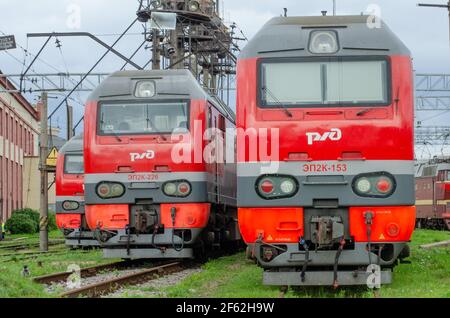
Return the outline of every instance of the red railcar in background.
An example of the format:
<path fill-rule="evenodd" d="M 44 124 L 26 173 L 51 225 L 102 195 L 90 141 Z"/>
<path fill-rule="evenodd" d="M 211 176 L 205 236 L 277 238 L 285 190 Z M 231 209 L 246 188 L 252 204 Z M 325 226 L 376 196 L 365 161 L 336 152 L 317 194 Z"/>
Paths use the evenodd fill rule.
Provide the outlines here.
<path fill-rule="evenodd" d="M 417 215 L 416 226 L 419 228 L 424 228 L 442 230 L 450 230 L 450 157 L 437 158 L 431 160 L 417 164 L 416 177 L 416 201 Z"/>
<path fill-rule="evenodd" d="M 83 135 L 74 137 L 70 140 L 62 147 L 58 156 L 56 170 L 56 220 L 58 228 L 61 229 L 65 237 L 66 245 L 74 247 L 89 246 L 97 246 L 98 242 L 94 239 L 93 232 L 90 231 L 86 223 L 84 205 L 84 184 Z"/>
<path fill-rule="evenodd" d="M 242 51 L 238 64 L 237 127 L 247 131 L 247 138 L 238 138 L 238 209 L 240 230 L 245 242 L 249 245 L 248 252 L 264 269 L 264 283 L 274 285 L 365 285 L 373 270 L 367 271 L 370 264 L 380 265 L 379 283 L 391 283 L 392 271 L 398 260 L 409 256 L 408 245 L 415 225 L 414 160 L 414 124 L 413 76 L 410 52 L 382 21 L 376 27 L 367 16 L 326 16 L 322 17 L 286 17 L 274 18 L 264 26 Z M 261 139 L 268 139 L 268 145 L 261 144 Z"/>
<path fill-rule="evenodd" d="M 85 163 L 86 216 L 88 223 L 104 249 L 104 257 L 123 258 L 194 258 L 194 249 L 202 250 L 209 246 L 219 247 L 222 243 L 235 241 L 240 238 L 237 222 L 235 161 L 221 158 L 212 151 L 208 153 L 208 148 L 219 143 L 234 154 L 235 140 L 226 133 L 227 129 L 235 128 L 235 115 L 230 109 L 207 94 L 188 70 L 118 72 L 107 78 L 90 96 L 86 105 L 84 149 Z"/>

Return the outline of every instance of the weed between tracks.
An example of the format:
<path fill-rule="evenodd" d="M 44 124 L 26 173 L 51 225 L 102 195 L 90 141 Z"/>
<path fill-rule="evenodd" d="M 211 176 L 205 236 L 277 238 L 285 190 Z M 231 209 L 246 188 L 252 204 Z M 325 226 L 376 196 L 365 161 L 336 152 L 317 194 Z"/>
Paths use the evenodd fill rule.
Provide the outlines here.
<path fill-rule="evenodd" d="M 39 248 L 34 248 L 17 251 L 16 256 L 4 256 L 0 255 L 0 287 L 0 298 L 21 297 L 30 297 L 34 298 L 41 297 L 57 297 L 57 294 L 50 294 L 46 292 L 45 286 L 32 281 L 32 277 L 44 275 L 56 272 L 66 271 L 69 265 L 75 264 L 81 267 L 88 267 L 113 261 L 104 259 L 100 250 L 91 250 L 87 251 L 77 250 L 72 250 L 59 246 L 49 247 L 50 254 L 20 255 L 26 252 L 31 253 L 39 251 Z M 39 242 L 38 235 L 9 235 L 7 241 L 0 242 L 0 246 L 15 243 L 35 243 Z M 63 239 L 62 234 L 58 231 L 54 231 L 49 234 L 50 239 Z M 30 276 L 26 277 L 22 275 L 23 268 L 26 264 L 30 271 Z M 56 254 L 51 252 L 55 250 L 59 251 Z M 10 254 L 11 251 L 6 252 L 4 252 Z"/>
<path fill-rule="evenodd" d="M 262 269 L 258 268 L 253 262 L 246 260 L 244 254 L 240 254 L 211 261 L 203 266 L 203 271 L 188 278 L 175 286 L 169 287 L 164 290 L 165 295 L 172 297 L 222 297 L 227 298 L 252 297 L 275 298 L 281 296 L 280 288 L 262 285 Z M 411 246 L 412 264 L 401 264 L 395 268 L 393 285 L 383 286 L 379 293 L 381 297 L 403 298 L 408 297 L 450 297 L 450 247 L 427 250 L 420 249 L 418 245 L 442 241 L 450 239 L 450 232 L 443 232 L 419 230 L 415 232 Z M 328 288 L 304 288 L 290 289 L 283 296 L 287 298 L 318 297 L 355 298 L 365 298 L 374 297 L 374 292 L 364 287 L 348 287 L 335 290 Z"/>

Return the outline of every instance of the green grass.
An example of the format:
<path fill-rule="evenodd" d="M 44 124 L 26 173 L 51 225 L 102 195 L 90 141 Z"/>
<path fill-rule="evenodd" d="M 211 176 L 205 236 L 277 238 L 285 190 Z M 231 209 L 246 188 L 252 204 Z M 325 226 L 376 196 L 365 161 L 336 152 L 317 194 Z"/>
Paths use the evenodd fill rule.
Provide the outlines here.
<path fill-rule="evenodd" d="M 44 275 L 62 271 L 66 271 L 68 266 L 72 264 L 76 264 L 83 268 L 97 265 L 103 263 L 111 262 L 111 260 L 103 259 L 101 250 L 92 250 L 88 251 L 76 250 L 71 250 L 67 248 L 57 255 L 41 255 L 32 259 L 25 259 L 18 254 L 24 251 L 17 251 L 18 255 L 14 257 L 0 256 L 0 298 L 31 297 L 35 298 L 40 297 L 56 297 L 56 294 L 48 294 L 45 290 L 44 286 L 33 282 L 32 277 Z M 30 242 L 39 242 L 39 234 L 32 235 L 9 235 L 8 239 L 26 238 L 18 241 L 11 241 L 11 240 L 0 242 L 0 246 L 7 244 Z M 48 234 L 51 239 L 63 239 L 62 235 L 59 231 L 55 231 Z M 25 264 L 30 269 L 31 277 L 22 277 L 22 271 Z M 36 248 L 28 251 L 38 251 Z M 10 251 L 0 252 L 3 253 L 10 253 Z"/>
<path fill-rule="evenodd" d="M 253 262 L 246 260 L 244 254 L 240 254 L 211 261 L 203 266 L 203 271 L 189 277 L 175 286 L 169 287 L 164 290 L 165 294 L 170 297 L 200 297 L 239 298 L 256 297 L 270 298 L 282 296 L 279 287 L 262 286 L 262 269 L 256 266 Z M 382 287 L 379 293 L 381 297 L 403 298 L 412 297 L 450 297 L 450 247 L 427 250 L 420 249 L 418 245 L 448 240 L 450 240 L 450 232 L 419 230 L 414 233 L 411 249 L 412 255 L 410 259 L 413 264 L 401 264 L 395 268 L 393 284 Z M 342 287 L 335 291 L 330 288 L 308 288 L 290 289 L 283 297 L 374 297 L 374 292 L 364 287 L 356 287 L 346 288 Z"/>
<path fill-rule="evenodd" d="M 253 262 L 247 260 L 242 252 L 236 255 L 213 260 L 203 266 L 203 271 L 192 275 L 182 281 L 177 285 L 160 289 L 130 287 L 129 293 L 125 292 L 123 297 L 144 297 L 146 293 L 153 298 L 161 294 L 170 297 L 214 297 L 273 298 L 282 296 L 278 287 L 262 286 L 262 269 L 258 268 Z M 418 245 L 441 241 L 450 240 L 450 232 L 442 232 L 421 230 L 415 232 L 411 246 L 412 250 L 411 265 L 403 264 L 396 267 L 394 274 L 394 281 L 392 285 L 382 287 L 380 291 L 381 297 L 450 297 L 450 248 L 437 248 L 429 250 L 420 249 Z M 57 294 L 49 294 L 45 291 L 43 286 L 32 282 L 32 277 L 63 271 L 71 264 L 76 264 L 83 268 L 113 261 L 102 258 L 101 250 L 85 251 L 68 249 L 57 255 L 40 256 L 33 259 L 22 259 L 18 255 L 14 261 L 3 262 L 13 258 L 0 255 L 0 298 L 15 297 L 57 297 Z M 309 288 L 305 289 L 289 290 L 283 297 L 373 297 L 373 292 L 363 288 L 341 288 L 336 291 L 326 288 Z M 38 242 L 38 235 L 15 235 L 8 238 L 16 238 L 27 237 L 23 240 L 0 242 L 0 246 L 14 242 Z M 31 273 L 31 277 L 22 277 L 22 270 L 24 265 L 29 266 Z M 62 235 L 57 231 L 50 233 L 52 239 L 62 239 Z M 143 296 L 132 292 L 137 290 L 143 292 Z"/>

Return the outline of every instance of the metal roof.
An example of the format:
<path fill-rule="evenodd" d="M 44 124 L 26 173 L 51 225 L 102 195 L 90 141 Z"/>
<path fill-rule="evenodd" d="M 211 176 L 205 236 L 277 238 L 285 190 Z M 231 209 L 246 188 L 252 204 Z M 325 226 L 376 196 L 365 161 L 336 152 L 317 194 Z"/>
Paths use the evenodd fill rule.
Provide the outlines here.
<path fill-rule="evenodd" d="M 123 71 L 115 72 L 104 80 L 91 94 L 88 99 L 92 101 L 129 100 L 143 100 L 134 96 L 135 87 L 138 82 L 144 80 L 153 80 L 156 84 L 156 95 L 153 99 L 179 99 L 187 97 L 191 99 L 207 99 L 214 105 L 227 117 L 231 120 L 235 122 L 235 114 L 229 107 L 212 96 L 199 84 L 197 80 L 189 70 L 185 69 L 176 69 L 172 70 L 154 70 L 132 71 Z"/>
<path fill-rule="evenodd" d="M 67 142 L 64 145 L 59 151 L 59 153 L 63 154 L 68 153 L 82 153 L 83 151 L 83 135 L 81 134 L 72 138 Z"/>
<path fill-rule="evenodd" d="M 377 55 L 410 55 L 410 51 L 403 43 L 389 28 L 381 19 L 378 25 L 373 23 L 371 16 L 315 16 L 313 17 L 276 17 L 267 22 L 242 51 L 240 55 L 240 59 L 263 57 L 300 57 L 323 56 L 323 54 L 312 54 L 308 49 L 310 36 L 311 32 L 318 30 L 333 30 L 338 34 L 339 44 L 339 48 L 338 52 L 328 56 Z"/>

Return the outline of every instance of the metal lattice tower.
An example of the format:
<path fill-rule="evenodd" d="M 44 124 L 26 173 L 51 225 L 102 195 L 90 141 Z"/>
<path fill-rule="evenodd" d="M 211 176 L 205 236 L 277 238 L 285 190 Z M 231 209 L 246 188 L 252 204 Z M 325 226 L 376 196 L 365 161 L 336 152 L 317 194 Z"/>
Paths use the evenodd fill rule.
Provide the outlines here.
<path fill-rule="evenodd" d="M 201 84 L 213 94 L 217 96 L 228 105 L 231 100 L 231 92 L 234 88 L 237 61 L 236 54 L 239 50 L 238 42 L 246 40 L 245 36 L 238 37 L 235 23 L 230 26 L 225 25 L 220 15 L 220 2 L 212 0 L 158 0 L 154 1 L 146 0 L 141 0 L 137 14 L 140 21 L 146 24 L 145 36 L 152 45 L 152 68 L 157 69 L 184 68 L 189 69 Z M 153 15 L 159 13 L 169 13 L 176 14 L 176 27 L 172 30 L 148 26 L 156 20 Z"/>
<path fill-rule="evenodd" d="M 437 111 L 450 112 L 450 74 L 442 74 L 420 73 L 416 75 L 416 100 L 415 104 L 416 110 L 421 112 L 428 111 Z M 417 121 L 416 126 L 416 145 L 421 146 L 440 146 L 444 147 L 450 143 L 450 126 L 426 125 L 420 121 Z"/>

